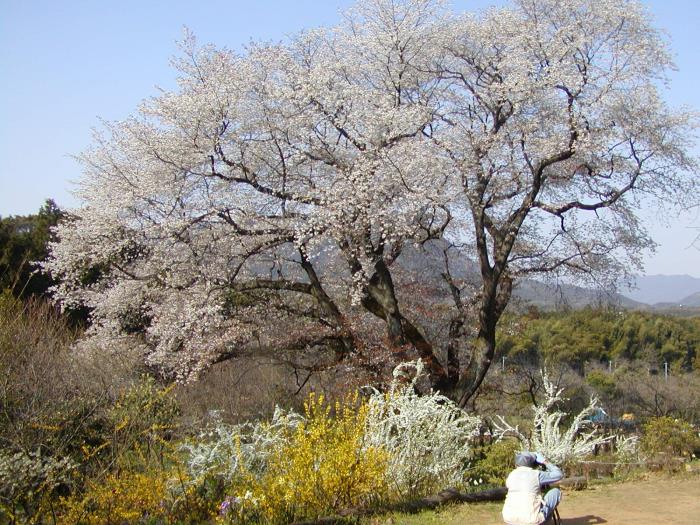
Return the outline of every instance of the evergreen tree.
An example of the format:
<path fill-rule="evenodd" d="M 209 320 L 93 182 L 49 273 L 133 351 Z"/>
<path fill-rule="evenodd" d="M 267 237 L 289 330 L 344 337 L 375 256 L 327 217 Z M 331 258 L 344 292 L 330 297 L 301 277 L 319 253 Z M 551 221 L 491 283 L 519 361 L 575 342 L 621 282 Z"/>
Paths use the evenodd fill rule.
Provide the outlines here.
<path fill-rule="evenodd" d="M 0 218 L 0 290 L 10 290 L 12 294 L 18 297 L 45 296 L 52 282 L 49 276 L 39 270 L 36 263 L 44 260 L 47 255 L 47 243 L 53 239 L 52 229 L 65 214 L 52 199 L 47 199 L 37 214 Z"/>

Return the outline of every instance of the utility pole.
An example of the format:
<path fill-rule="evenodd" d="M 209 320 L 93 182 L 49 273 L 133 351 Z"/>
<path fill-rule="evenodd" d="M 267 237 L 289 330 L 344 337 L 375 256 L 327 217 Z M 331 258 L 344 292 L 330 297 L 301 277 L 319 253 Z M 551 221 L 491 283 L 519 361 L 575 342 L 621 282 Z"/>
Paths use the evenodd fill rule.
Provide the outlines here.
<path fill-rule="evenodd" d="M 664 363 L 664 367 L 665 379 L 667 382 L 668 378 L 668 362 L 666 361 Z"/>

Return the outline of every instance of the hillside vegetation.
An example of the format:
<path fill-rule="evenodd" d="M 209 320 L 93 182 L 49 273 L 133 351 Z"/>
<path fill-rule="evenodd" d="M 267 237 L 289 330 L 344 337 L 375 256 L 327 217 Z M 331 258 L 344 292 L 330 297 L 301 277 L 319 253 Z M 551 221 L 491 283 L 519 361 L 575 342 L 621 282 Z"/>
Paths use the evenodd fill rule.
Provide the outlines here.
<path fill-rule="evenodd" d="M 586 363 L 597 363 L 606 365 L 610 362 L 641 361 L 652 371 L 662 369 L 665 362 L 675 370 L 692 371 L 696 366 L 697 351 L 700 346 L 700 317 L 681 318 L 651 313 L 607 309 L 601 310 L 585 309 L 578 311 L 543 313 L 532 312 L 528 315 L 511 317 L 502 323 L 498 339 L 498 353 L 516 361 L 550 361 L 566 364 L 583 371 Z"/>

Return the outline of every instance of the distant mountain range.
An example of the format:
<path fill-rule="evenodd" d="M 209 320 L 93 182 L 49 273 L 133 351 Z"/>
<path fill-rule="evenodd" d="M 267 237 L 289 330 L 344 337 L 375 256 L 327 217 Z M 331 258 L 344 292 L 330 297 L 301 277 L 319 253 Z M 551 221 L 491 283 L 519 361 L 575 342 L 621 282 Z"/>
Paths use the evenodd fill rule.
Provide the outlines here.
<path fill-rule="evenodd" d="M 562 283 L 551 284 L 537 280 L 527 280 L 519 281 L 514 289 L 511 308 L 520 309 L 532 305 L 545 310 L 564 308 L 579 309 L 587 306 L 608 305 L 615 305 L 623 308 L 645 310 L 659 310 L 700 309 L 700 279 L 686 275 L 653 275 L 636 277 L 634 288 L 620 286 L 615 293 Z M 435 241 L 423 246 L 422 250 L 408 247 L 397 262 L 402 269 L 421 275 L 426 282 L 438 283 L 445 268 L 445 250 L 447 245 L 441 241 Z M 467 257 L 455 251 L 449 251 L 449 265 L 452 276 L 458 279 L 478 284 L 479 280 L 477 265 Z"/>
<path fill-rule="evenodd" d="M 652 275 L 636 277 L 633 288 L 620 286 L 616 293 L 560 283 L 555 285 L 536 280 L 522 280 L 514 288 L 512 306 L 517 309 L 532 305 L 548 310 L 562 308 L 581 308 L 586 306 L 607 305 L 615 305 L 629 309 L 652 310 L 700 309 L 700 279 L 686 275 Z M 444 244 L 438 241 L 423 247 L 422 251 L 411 249 L 406 250 L 399 261 L 400 266 L 410 271 L 422 274 L 427 280 L 436 282 L 441 279 L 440 275 L 444 269 Z M 478 283 L 478 266 L 463 255 L 451 252 L 449 257 L 451 273 L 456 278 Z"/>
<path fill-rule="evenodd" d="M 635 283 L 636 287 L 632 289 L 624 289 L 620 287 L 620 293 L 635 301 L 656 307 L 700 307 L 700 279 L 686 275 L 652 275 L 650 276 L 638 276 Z"/>
<path fill-rule="evenodd" d="M 688 307 L 694 307 L 700 308 L 700 292 L 696 292 L 682 299 L 680 302 L 683 306 Z"/>
<path fill-rule="evenodd" d="M 648 305 L 638 302 L 618 293 L 611 293 L 568 284 L 549 284 L 534 280 L 526 280 L 518 282 L 514 288 L 511 307 L 518 309 L 532 305 L 544 310 L 549 310 L 565 308 L 578 309 L 590 306 L 605 306 L 614 305 L 629 309 L 648 309 Z"/>
<path fill-rule="evenodd" d="M 513 296 L 515 308 L 531 305 L 547 310 L 565 307 L 576 309 L 588 306 L 605 305 L 616 305 L 627 309 L 686 312 L 695 314 L 694 310 L 700 309 L 700 279 L 685 275 L 637 276 L 635 289 L 622 287 L 615 293 L 565 284 L 552 285 L 532 280 L 521 281 L 514 290 Z"/>

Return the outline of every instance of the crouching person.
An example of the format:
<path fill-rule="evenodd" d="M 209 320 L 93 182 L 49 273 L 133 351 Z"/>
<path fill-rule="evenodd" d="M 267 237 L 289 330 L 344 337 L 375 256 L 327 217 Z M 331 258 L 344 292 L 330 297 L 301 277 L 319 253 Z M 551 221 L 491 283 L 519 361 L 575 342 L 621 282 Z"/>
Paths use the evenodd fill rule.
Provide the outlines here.
<path fill-rule="evenodd" d="M 505 523 L 509 525 L 540 525 L 549 519 L 561 499 L 561 491 L 557 488 L 550 489 L 542 497 L 542 487 L 562 479 L 563 474 L 559 467 L 549 462 L 540 453 L 522 452 L 517 454 L 515 460 L 516 468 L 509 475 L 506 481 L 506 486 L 508 490 L 502 513 Z M 546 470 L 539 470 L 538 465 L 543 465 Z"/>

